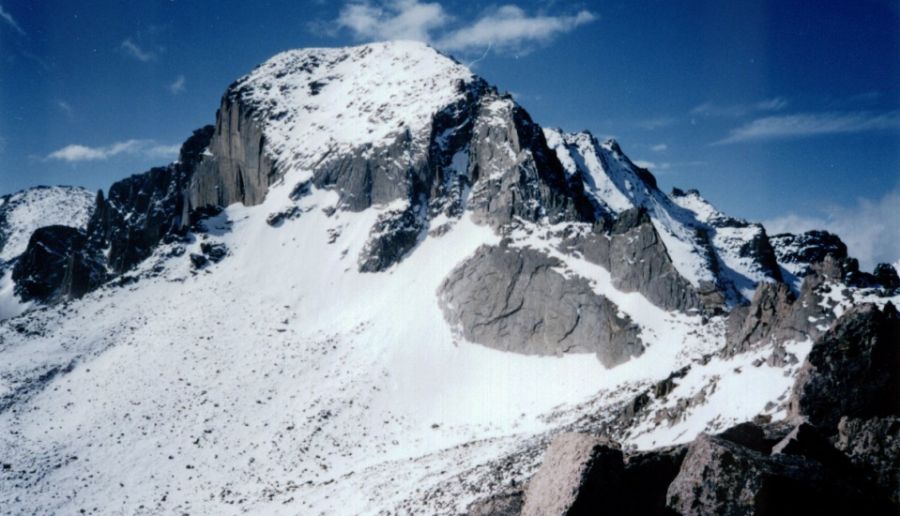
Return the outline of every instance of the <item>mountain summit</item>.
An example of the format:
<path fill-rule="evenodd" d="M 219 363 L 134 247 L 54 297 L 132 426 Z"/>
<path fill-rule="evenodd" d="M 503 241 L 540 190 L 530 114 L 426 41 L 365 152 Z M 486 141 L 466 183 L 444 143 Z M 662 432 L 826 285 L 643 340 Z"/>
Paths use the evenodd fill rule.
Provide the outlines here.
<path fill-rule="evenodd" d="M 854 320 L 894 324 L 891 304 L 900 301 L 896 271 L 885 265 L 872 274 L 861 271 L 838 238 L 823 232 L 770 237 L 762 225 L 726 216 L 693 190 L 662 192 L 651 172 L 634 164 L 615 141 L 538 126 L 521 106 L 457 62 L 420 42 L 392 42 L 337 49 L 308 49 L 279 53 L 227 88 L 214 121 L 185 140 L 178 161 L 116 182 L 68 225 L 38 228 L 6 222 L 1 231 L 30 233 L 26 247 L 0 266 L 0 400 L 0 505 L 16 512 L 72 512 L 99 507 L 105 512 L 461 513 L 473 502 L 512 489 L 514 503 L 552 437 L 563 430 L 606 434 L 633 452 L 680 445 L 751 419 L 777 421 L 819 410 L 819 389 L 837 389 L 813 373 L 806 356 L 826 362 L 821 347 L 855 334 Z"/>

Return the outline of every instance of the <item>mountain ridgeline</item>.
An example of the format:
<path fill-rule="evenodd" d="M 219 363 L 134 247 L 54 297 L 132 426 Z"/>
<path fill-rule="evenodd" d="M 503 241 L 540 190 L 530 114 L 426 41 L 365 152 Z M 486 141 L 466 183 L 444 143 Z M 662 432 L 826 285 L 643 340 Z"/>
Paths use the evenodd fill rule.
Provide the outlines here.
<path fill-rule="evenodd" d="M 840 238 L 825 231 L 769 235 L 763 225 L 727 216 L 693 190 L 662 191 L 652 173 L 631 161 L 616 141 L 539 126 L 517 102 L 451 58 L 419 42 L 390 42 L 335 49 L 302 49 L 276 55 L 227 87 L 212 124 L 193 131 L 174 162 L 121 180 L 95 195 L 80 189 L 39 188 L 0 198 L 0 504 L 26 512 L 70 512 L 99 503 L 119 512 L 174 512 L 568 514 L 601 508 L 631 514 L 773 514 L 798 502 L 787 496 L 790 485 L 818 505 L 884 511 L 898 503 L 896 445 L 875 445 L 873 439 L 900 439 L 900 407 L 888 393 L 900 384 L 896 362 L 900 278 L 890 264 L 865 273 Z"/>
<path fill-rule="evenodd" d="M 232 204 L 257 205 L 291 168 L 306 170 L 309 178 L 295 185 L 296 198 L 313 188 L 333 190 L 340 197 L 335 209 L 357 211 L 385 205 L 357 262 L 361 272 L 382 272 L 401 261 L 423 239 L 442 230 L 435 221 L 451 221 L 468 211 L 474 220 L 505 236 L 528 223 L 549 223 L 548 239 L 559 239 L 560 247 L 608 270 L 616 289 L 640 293 L 661 309 L 713 315 L 747 303 L 759 283 L 798 281 L 828 254 L 847 260 L 846 249 L 836 236 L 821 232 L 770 237 L 762 226 L 722 215 L 694 191 L 661 192 L 652 174 L 629 160 L 615 141 L 599 142 L 587 132 L 571 134 L 538 126 L 521 106 L 458 64 L 429 49 L 371 45 L 353 49 L 299 51 L 280 54 L 230 86 L 223 97 L 214 124 L 197 130 L 183 145 L 177 162 L 126 178 L 98 194 L 91 219 L 85 228 L 36 231 L 12 273 L 21 299 L 51 302 L 80 296 L 126 273 L 151 255 L 159 242 L 183 238 L 195 222 Z M 448 320 L 461 325 L 467 338 L 492 346 L 526 352 L 549 353 L 593 349 L 609 364 L 617 364 L 641 349 L 640 339 L 610 301 L 595 293 L 561 303 L 537 282 L 522 282 L 522 265 L 531 263 L 546 281 L 560 285 L 561 293 L 578 290 L 554 270 L 551 258 L 504 245 L 478 253 L 449 278 L 439 294 Z M 366 68 L 379 61 L 378 66 L 414 74 L 385 104 L 375 105 L 364 85 Z M 300 124 L 328 133 L 328 105 L 341 101 L 336 117 L 363 119 L 371 126 L 356 139 L 336 133 L 304 142 Z M 504 287 L 496 299 L 487 299 L 471 281 L 472 275 L 489 275 Z M 349 72 L 356 97 L 328 95 Z M 844 268 L 864 283 L 880 281 L 849 263 Z M 295 206 L 270 217 L 274 224 L 297 215 Z M 400 93 L 423 94 L 428 95 L 392 101 Z M 511 253 L 521 256 L 500 260 L 491 257 Z M 583 308 L 595 315 L 583 318 L 577 315 Z M 880 268 L 889 282 L 893 275 L 884 267 Z M 416 66 L 434 73 L 416 73 Z M 555 324 L 537 324 L 551 318 Z"/>

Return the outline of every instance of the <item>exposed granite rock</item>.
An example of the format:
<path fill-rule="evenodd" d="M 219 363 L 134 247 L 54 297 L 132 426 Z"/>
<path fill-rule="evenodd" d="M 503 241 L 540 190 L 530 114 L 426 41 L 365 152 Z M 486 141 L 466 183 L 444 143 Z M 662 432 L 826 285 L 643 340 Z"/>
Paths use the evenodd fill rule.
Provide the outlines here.
<path fill-rule="evenodd" d="M 520 515 L 524 504 L 524 492 L 520 490 L 514 490 L 496 494 L 474 501 L 466 508 L 466 516 L 516 516 Z"/>
<path fill-rule="evenodd" d="M 551 222 L 567 221 L 596 221 L 596 207 L 585 194 L 583 180 L 569 180 L 555 153 L 548 148 L 542 129 L 532 121 L 528 114 L 510 99 L 492 94 L 484 97 L 479 106 L 478 117 L 474 127 L 469 156 L 471 176 L 474 184 L 469 205 L 476 221 L 496 227 L 511 223 L 516 217 L 531 221 L 537 221 L 547 216 Z"/>
<path fill-rule="evenodd" d="M 810 273 L 812 264 L 821 262 L 829 255 L 838 259 L 847 258 L 848 254 L 847 248 L 837 235 L 822 230 L 814 230 L 799 234 L 785 233 L 769 236 L 769 240 L 774 250 L 778 263 L 785 267 L 791 273 L 802 278 Z"/>
<path fill-rule="evenodd" d="M 165 167 L 154 168 L 145 173 L 132 176 L 111 185 L 107 199 L 99 191 L 94 213 L 88 225 L 88 236 L 94 249 L 108 249 L 108 266 L 115 273 L 122 273 L 148 257 L 159 242 L 168 234 L 181 231 L 191 223 L 191 207 L 185 200 L 185 191 L 196 166 L 212 135 L 213 126 L 207 126 L 196 131 L 182 146 L 180 160 Z"/>
<path fill-rule="evenodd" d="M 542 465 L 528 483 L 525 494 L 525 500 L 521 515 L 526 516 L 570 515 L 606 512 L 612 514 L 620 514 L 622 509 L 617 503 L 622 485 L 624 467 L 622 451 L 607 439 L 599 436 L 577 433 L 563 433 L 554 438 L 545 453 Z"/>
<path fill-rule="evenodd" d="M 389 268 L 403 259 L 405 255 L 409 253 L 424 236 L 425 228 L 423 221 L 424 215 L 422 210 L 414 205 L 403 210 L 397 211 L 389 211 L 380 215 L 373 227 L 368 240 L 360 254 L 358 261 L 360 272 L 380 272 Z"/>
<path fill-rule="evenodd" d="M 842 280 L 841 261 L 827 255 L 822 262 L 812 265 L 810 274 L 804 279 L 799 295 L 795 295 L 789 286 L 783 283 L 762 283 L 757 289 L 749 306 L 735 307 L 728 316 L 726 345 L 721 354 L 727 357 L 765 345 L 777 346 L 789 340 L 816 339 L 834 320 L 834 313 L 822 304 L 822 290 L 828 283 Z M 774 356 L 773 361 L 789 358 Z M 775 353 L 785 353 L 782 348 L 780 352 L 776 349 Z"/>
<path fill-rule="evenodd" d="M 207 141 L 209 150 L 198 163 L 186 189 L 190 209 L 207 206 L 225 207 L 237 202 L 247 205 L 255 205 L 261 203 L 271 184 L 280 178 L 280 174 L 266 151 L 266 143 L 260 122 L 254 119 L 252 109 L 240 100 L 240 92 L 230 88 L 223 97 L 216 115 L 216 124 Z"/>
<path fill-rule="evenodd" d="M 853 477 L 801 456 L 781 454 L 770 456 L 719 437 L 701 435 L 690 446 L 678 474 L 668 488 L 667 507 L 682 515 L 807 514 L 890 514 L 890 505 L 869 486 Z"/>
<path fill-rule="evenodd" d="M 550 355 L 572 352 L 594 352 L 607 368 L 619 364 L 643 352 L 638 329 L 627 316 L 620 316 L 618 308 L 607 299 L 595 293 L 587 280 L 576 277 L 566 277 L 553 269 L 563 264 L 533 249 L 502 246 L 481 246 L 473 255 L 453 270 L 438 289 L 438 297 L 446 320 L 460 329 L 465 339 L 494 348 L 527 354 Z"/>
<path fill-rule="evenodd" d="M 892 416 L 891 417 L 864 419 L 843 417 L 838 424 L 837 448 L 848 456 L 852 463 L 868 473 L 875 482 L 888 492 L 893 502 L 900 505 L 900 417 Z"/>
<path fill-rule="evenodd" d="M 700 310 L 703 306 L 700 293 L 678 273 L 660 237 L 645 210 L 640 207 L 622 212 L 607 235 L 603 230 L 577 234 L 566 241 L 566 246 L 582 254 L 587 261 L 600 265 L 610 272 L 614 286 L 626 292 L 640 292 L 650 301 L 663 309 L 687 312 Z"/>
<path fill-rule="evenodd" d="M 31 236 L 26 250 L 16 262 L 12 272 L 16 293 L 25 301 L 34 300 L 45 302 L 53 302 L 79 297 L 100 285 L 107 279 L 101 256 L 89 250 L 87 236 L 80 230 L 65 226 L 50 226 L 37 229 Z"/>
<path fill-rule="evenodd" d="M 854 307 L 842 316 L 831 329 L 815 342 L 797 377 L 789 403 L 790 415 L 804 417 L 829 435 L 833 434 L 841 417 L 867 418 L 900 414 L 900 315 L 889 302 L 882 311 L 870 304 Z"/>

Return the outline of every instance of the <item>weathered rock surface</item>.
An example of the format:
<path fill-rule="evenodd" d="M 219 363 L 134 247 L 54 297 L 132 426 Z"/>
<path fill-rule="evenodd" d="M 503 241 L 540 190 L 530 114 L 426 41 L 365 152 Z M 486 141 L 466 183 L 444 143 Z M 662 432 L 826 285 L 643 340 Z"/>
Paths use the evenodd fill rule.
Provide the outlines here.
<path fill-rule="evenodd" d="M 855 307 L 843 315 L 828 332 L 815 342 L 797 377 L 789 403 L 791 415 L 804 417 L 830 435 L 834 433 L 842 416 L 865 418 L 900 415 L 900 315 L 889 302 L 882 311 L 870 304 Z"/>
<path fill-rule="evenodd" d="M 624 464 L 621 450 L 603 437 L 578 433 L 564 433 L 555 437 L 545 453 L 542 465 L 529 482 L 526 490 L 524 504 L 521 514 L 525 516 L 571 515 L 604 512 L 618 515 L 621 509 L 617 502 L 623 479 Z"/>
<path fill-rule="evenodd" d="M 481 246 L 473 256 L 455 268 L 439 287 L 438 296 L 445 318 L 461 330 L 463 336 L 470 341 L 503 350 L 527 354 L 550 355 L 572 352 L 593 352 L 609 368 L 643 352 L 637 329 L 627 316 L 620 316 L 617 307 L 607 299 L 595 293 L 586 279 L 567 277 L 555 270 L 562 263 L 534 249 L 502 246 Z"/>
<path fill-rule="evenodd" d="M 88 233 L 93 249 L 108 249 L 108 266 L 114 273 L 122 273 L 148 257 L 159 242 L 168 234 L 181 231 L 191 223 L 191 206 L 185 199 L 185 193 L 195 167 L 202 158 L 213 132 L 212 126 L 207 126 L 194 132 L 182 147 L 179 161 L 164 167 L 154 168 L 145 173 L 131 176 L 112 185 L 106 198 L 98 192 L 95 212 L 88 225 Z"/>
<path fill-rule="evenodd" d="M 266 142 L 262 131 L 261 122 L 253 118 L 253 109 L 240 100 L 240 91 L 230 88 L 223 97 L 216 115 L 215 127 L 207 140 L 208 150 L 199 161 L 186 187 L 189 208 L 209 206 L 225 207 L 237 202 L 247 205 L 259 204 L 264 199 L 269 187 L 280 175 L 266 150 Z"/>
<path fill-rule="evenodd" d="M 588 260 L 603 267 L 610 272 L 615 287 L 626 292 L 639 292 L 656 305 L 667 310 L 676 310 L 687 312 L 700 310 L 704 305 L 700 293 L 678 273 L 669 256 L 666 248 L 644 209 L 634 208 L 619 215 L 608 234 L 602 229 L 588 233 L 579 233 L 567 240 L 566 246 L 572 250 L 579 252 Z"/>
<path fill-rule="evenodd" d="M 891 416 L 889 417 L 864 419 L 843 417 L 838 425 L 837 448 L 848 456 L 855 465 L 868 473 L 875 482 L 887 491 L 895 504 L 900 505 L 900 417 Z"/>
<path fill-rule="evenodd" d="M 101 284 L 106 280 L 106 272 L 102 262 L 102 257 L 90 251 L 88 241 L 83 231 L 65 226 L 49 226 L 37 229 L 32 235 L 25 251 L 16 262 L 12 276 L 16 286 L 16 292 L 24 301 L 33 300 L 51 302 L 80 297 Z"/>
<path fill-rule="evenodd" d="M 669 487 L 667 494 L 667 507 L 681 515 L 806 514 L 890 514 L 890 505 L 869 486 L 850 476 L 804 457 L 782 454 L 770 456 L 719 437 L 701 435 L 691 444 L 678 474 Z"/>

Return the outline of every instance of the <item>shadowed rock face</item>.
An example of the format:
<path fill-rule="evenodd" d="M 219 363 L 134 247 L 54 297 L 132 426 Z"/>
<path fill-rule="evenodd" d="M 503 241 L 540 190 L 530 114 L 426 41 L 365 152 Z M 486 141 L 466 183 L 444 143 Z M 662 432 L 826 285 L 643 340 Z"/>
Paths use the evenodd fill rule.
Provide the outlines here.
<path fill-rule="evenodd" d="M 253 120 L 252 109 L 240 101 L 237 92 L 229 90 L 223 98 L 216 116 L 215 129 L 208 141 L 209 151 L 199 162 L 190 180 L 187 193 L 190 209 L 208 206 L 224 207 L 237 202 L 247 205 L 255 205 L 262 202 L 270 185 L 281 177 L 266 150 L 266 142 L 259 121 Z"/>
<path fill-rule="evenodd" d="M 452 271 L 439 288 L 438 297 L 446 319 L 461 330 L 463 336 L 470 341 L 503 350 L 527 354 L 554 355 L 569 352 L 593 352 L 609 368 L 643 352 L 637 329 L 626 316 L 620 317 L 616 305 L 594 292 L 587 280 L 580 278 L 568 278 L 553 269 L 563 264 L 533 249 L 502 246 L 481 246 L 469 259 Z"/>
<path fill-rule="evenodd" d="M 852 462 L 864 471 L 879 485 L 887 491 L 895 504 L 900 505 L 900 454 L 900 416 L 889 416 L 891 417 L 864 419 L 843 417 L 839 423 L 836 447 L 847 455 Z"/>
<path fill-rule="evenodd" d="M 582 254 L 585 259 L 601 266 L 609 271 L 615 287 L 626 292 L 639 292 L 656 305 L 667 310 L 690 312 L 702 309 L 704 304 L 700 294 L 675 268 L 661 239 L 644 209 L 637 208 L 622 212 L 607 235 L 599 226 L 597 231 L 577 235 L 564 242 L 567 247 Z"/>
<path fill-rule="evenodd" d="M 20 257 L 13 268 L 13 279 L 16 284 L 16 292 L 25 301 L 34 300 L 50 302 L 80 297 L 105 281 L 106 275 L 100 256 L 91 253 L 87 247 L 88 241 L 84 233 L 80 230 L 65 226 L 49 226 L 37 229 L 32 235 L 26 250 Z"/>
<path fill-rule="evenodd" d="M 91 247 L 96 250 L 108 249 L 108 267 L 116 273 L 123 273 L 149 256 L 155 247 L 166 235 L 180 231 L 191 222 L 191 211 L 189 203 L 185 202 L 186 189 L 195 169 L 210 141 L 213 130 L 211 125 L 198 130 L 183 144 L 178 162 L 121 180 L 111 186 L 106 199 L 100 191 L 97 197 L 96 207 L 87 229 Z"/>
<path fill-rule="evenodd" d="M 833 434 L 842 416 L 864 418 L 900 415 L 900 315 L 889 302 L 882 311 L 873 305 L 861 305 L 850 310 L 825 334 L 815 343 L 798 375 L 790 401 L 790 414 L 806 416 L 810 422 Z"/>
<path fill-rule="evenodd" d="M 696 439 L 690 447 L 678 474 L 668 488 L 667 507 L 682 515 L 803 514 L 887 514 L 890 507 L 883 498 L 873 496 L 874 490 L 851 476 L 804 457 L 784 454 L 768 455 L 718 437 L 703 435 Z"/>

